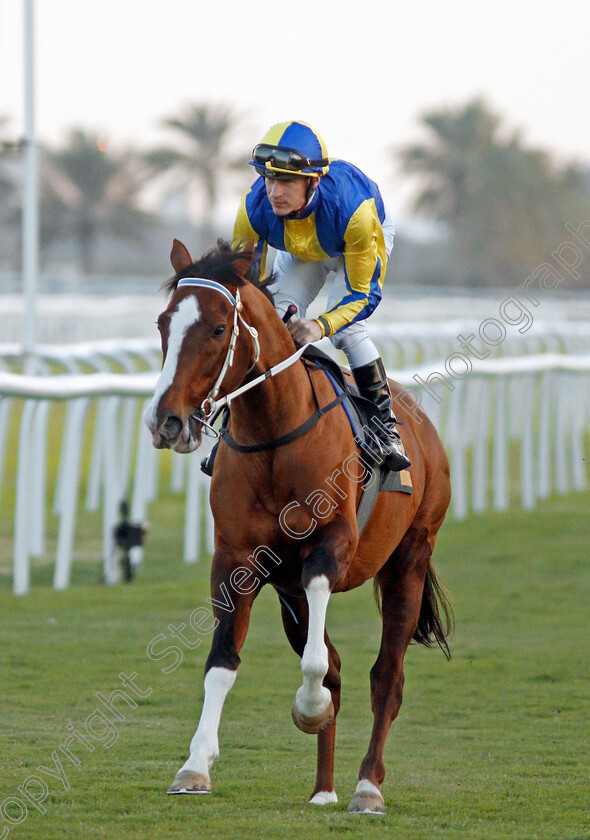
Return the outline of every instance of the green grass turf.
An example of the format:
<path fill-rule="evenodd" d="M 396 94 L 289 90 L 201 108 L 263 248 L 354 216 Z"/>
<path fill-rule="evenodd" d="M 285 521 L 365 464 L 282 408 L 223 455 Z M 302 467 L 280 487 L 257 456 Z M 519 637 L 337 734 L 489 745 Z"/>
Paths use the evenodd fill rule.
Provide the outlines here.
<path fill-rule="evenodd" d="M 150 660 L 146 647 L 159 633 L 171 638 L 167 625 L 183 623 L 208 595 L 208 561 L 189 567 L 181 562 L 183 499 L 167 496 L 153 508 L 144 569 L 131 585 L 101 586 L 99 562 L 76 563 L 73 586 L 63 593 L 51 590 L 49 567 L 34 568 L 31 594 L 15 599 L 3 574 L 0 601 L 2 701 L 0 800 L 4 814 L 17 819 L 18 787 L 42 765 L 53 769 L 52 755 L 67 738 L 69 723 L 85 734 L 84 722 L 100 704 L 94 694 L 121 688 L 118 674 L 136 672 L 136 685 L 153 691 L 133 709 L 119 702 L 123 716 L 109 748 L 96 741 L 93 753 L 78 745 L 79 767 L 62 757 L 69 788 L 47 774 L 46 814 L 33 809 L 19 826 L 0 820 L 12 839 L 57 840 L 168 838 L 367 838 L 498 840 L 579 840 L 590 837 L 588 782 L 588 612 L 590 576 L 587 559 L 589 493 L 550 499 L 531 513 L 489 514 L 443 525 L 435 556 L 437 568 L 452 597 L 457 620 L 450 664 L 439 651 L 412 647 L 407 655 L 404 706 L 392 729 L 386 750 L 385 817 L 351 816 L 346 811 L 371 731 L 368 672 L 378 651 L 379 621 L 370 586 L 331 599 L 327 627 L 343 659 L 343 699 L 337 739 L 336 787 L 341 802 L 320 809 L 307 804 L 315 773 L 315 739 L 294 729 L 289 710 L 300 679 L 299 661 L 283 636 L 276 596 L 266 589 L 256 603 L 236 685 L 228 697 L 220 730 L 221 757 L 213 775 L 212 797 L 166 797 L 165 790 L 185 757 L 198 718 L 208 637 L 195 650 L 182 649 L 182 663 L 168 675 L 160 671 L 173 659 Z"/>

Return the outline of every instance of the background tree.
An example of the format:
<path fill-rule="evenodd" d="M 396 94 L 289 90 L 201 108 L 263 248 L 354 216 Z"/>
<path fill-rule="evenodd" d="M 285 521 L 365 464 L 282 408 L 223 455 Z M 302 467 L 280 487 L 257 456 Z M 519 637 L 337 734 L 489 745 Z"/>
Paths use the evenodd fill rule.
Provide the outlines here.
<path fill-rule="evenodd" d="M 140 242 L 151 226 L 152 217 L 139 207 L 139 194 L 145 182 L 141 172 L 139 153 L 109 151 L 103 142 L 96 136 L 75 128 L 70 134 L 66 145 L 57 150 L 46 150 L 44 158 L 42 189 L 41 233 L 43 243 L 49 243 L 59 239 L 73 239 L 77 248 L 80 269 L 86 273 L 94 271 L 96 263 L 96 251 L 100 236 L 127 241 Z"/>
<path fill-rule="evenodd" d="M 547 257 L 564 236 L 564 222 L 578 219 L 590 207 L 590 197 L 586 173 L 577 165 L 557 166 L 546 152 L 525 148 L 519 132 L 506 133 L 498 116 L 491 112 L 482 100 L 477 99 L 456 110 L 446 109 L 425 114 L 421 120 L 429 135 L 427 142 L 408 145 L 397 153 L 403 172 L 418 177 L 422 186 L 414 202 L 414 209 L 443 223 L 449 232 L 454 260 L 454 273 L 458 283 L 472 285 L 497 285 L 510 284 L 526 275 L 530 269 Z"/>
<path fill-rule="evenodd" d="M 21 254 L 21 242 L 20 229 L 22 217 L 21 200 L 22 168 L 22 156 L 20 142 L 9 130 L 10 118 L 0 115 L 0 261 L 11 268 L 15 268 L 19 265 Z"/>
<path fill-rule="evenodd" d="M 15 150 L 18 150 L 18 145 L 14 140 L 9 137 L 7 130 L 10 121 L 8 117 L 0 115 L 0 200 L 4 206 L 11 196 L 15 188 L 14 163 Z"/>
<path fill-rule="evenodd" d="M 211 245 L 221 193 L 229 175 L 229 183 L 243 181 L 248 174 L 246 164 L 250 150 L 245 150 L 243 154 L 237 154 L 230 149 L 232 141 L 238 132 L 240 119 L 231 108 L 204 104 L 188 104 L 179 116 L 163 119 L 162 125 L 174 134 L 178 148 L 166 147 L 155 149 L 146 155 L 146 161 L 150 170 L 156 174 L 167 175 L 167 188 L 179 190 L 189 202 L 195 196 L 201 200 L 203 210 L 202 227 L 207 246 Z M 241 169 L 245 176 L 239 180 L 237 174 Z"/>

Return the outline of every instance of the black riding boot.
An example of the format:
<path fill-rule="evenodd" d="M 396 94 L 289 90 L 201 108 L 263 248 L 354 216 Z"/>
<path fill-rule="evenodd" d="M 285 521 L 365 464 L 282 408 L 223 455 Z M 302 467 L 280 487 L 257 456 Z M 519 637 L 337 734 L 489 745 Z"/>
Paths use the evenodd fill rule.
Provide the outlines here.
<path fill-rule="evenodd" d="M 392 397 L 382 359 L 378 358 L 374 361 L 361 367 L 352 369 L 353 375 L 362 397 L 374 403 L 379 411 L 381 423 L 373 424 L 373 432 L 377 438 L 381 451 L 375 453 L 383 466 L 392 471 L 400 471 L 406 469 L 410 466 L 410 462 L 402 450 L 400 437 L 395 427 L 396 419 L 392 410 Z"/>
<path fill-rule="evenodd" d="M 205 458 L 201 460 L 200 468 L 202 472 L 210 477 L 212 476 L 215 457 L 219 446 L 219 439 L 218 439 L 209 454 Z"/>

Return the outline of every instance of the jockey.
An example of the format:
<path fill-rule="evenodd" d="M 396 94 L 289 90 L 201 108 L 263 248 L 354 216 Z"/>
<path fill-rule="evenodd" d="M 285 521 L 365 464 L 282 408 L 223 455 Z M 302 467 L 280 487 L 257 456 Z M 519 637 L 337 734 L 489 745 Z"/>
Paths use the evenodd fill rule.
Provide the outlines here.
<path fill-rule="evenodd" d="M 293 338 L 299 346 L 328 336 L 333 345 L 345 353 L 360 394 L 377 406 L 382 424 L 376 433 L 381 451 L 375 453 L 384 466 L 393 471 L 405 470 L 411 464 L 403 452 L 392 408 L 392 399 L 382 358 L 367 331 L 366 320 L 379 304 L 389 255 L 393 247 L 394 227 L 376 184 L 349 162 L 329 158 L 322 137 L 308 124 L 296 120 L 273 125 L 254 149 L 250 163 L 260 176 L 240 202 L 234 229 L 234 242 L 254 242 L 254 271 L 264 276 L 268 245 L 277 250 L 273 268 L 276 280 L 270 287 L 277 310 L 282 316 L 293 303 L 298 314 L 287 324 Z M 323 286 L 329 274 L 333 276 L 325 310 L 316 320 L 305 317 L 308 308 Z M 203 462 L 204 472 L 213 465 Z"/>

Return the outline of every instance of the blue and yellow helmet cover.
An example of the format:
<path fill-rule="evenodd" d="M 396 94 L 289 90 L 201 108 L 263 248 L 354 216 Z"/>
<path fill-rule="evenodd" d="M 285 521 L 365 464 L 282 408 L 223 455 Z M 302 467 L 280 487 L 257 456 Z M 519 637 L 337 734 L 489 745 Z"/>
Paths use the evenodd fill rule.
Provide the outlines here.
<path fill-rule="evenodd" d="M 260 143 L 281 148 L 295 150 L 311 161 L 316 161 L 329 158 L 326 145 L 321 135 L 310 125 L 302 121 L 288 121 L 275 124 L 265 134 Z M 308 176 L 312 175 L 321 176 L 328 172 L 329 164 L 322 166 L 312 166 L 293 172 L 282 170 L 267 164 L 266 168 L 272 172 L 284 172 L 292 177 L 297 175 Z M 264 170 L 252 160 L 249 165 L 255 166 L 260 174 L 264 174 Z"/>

